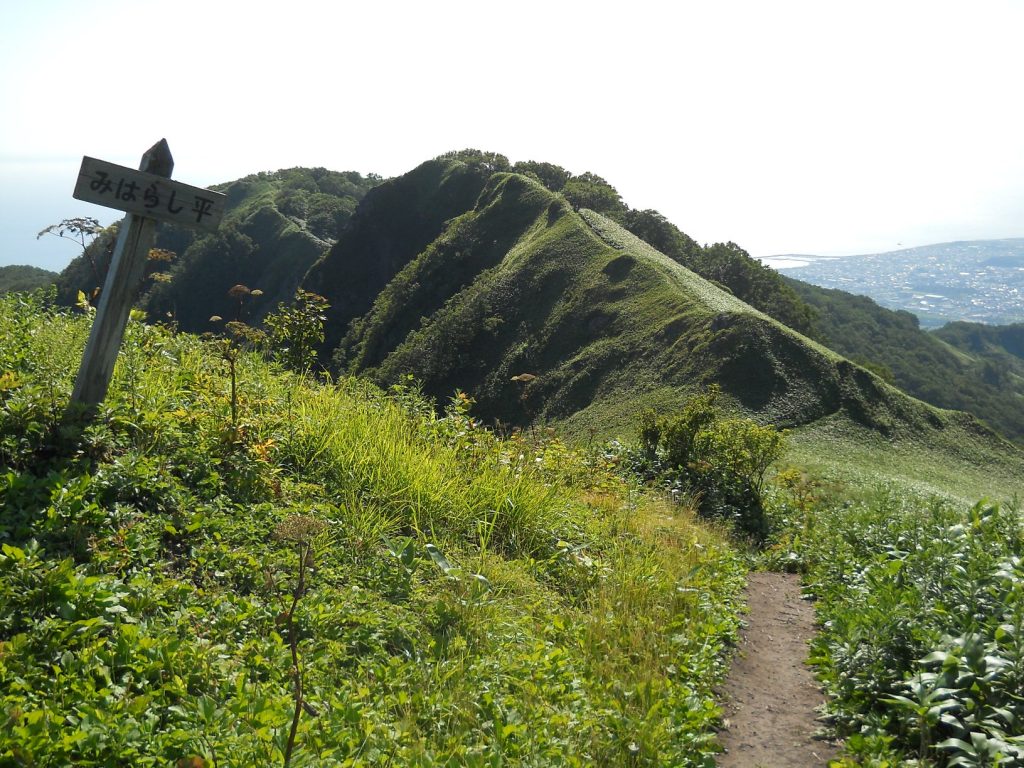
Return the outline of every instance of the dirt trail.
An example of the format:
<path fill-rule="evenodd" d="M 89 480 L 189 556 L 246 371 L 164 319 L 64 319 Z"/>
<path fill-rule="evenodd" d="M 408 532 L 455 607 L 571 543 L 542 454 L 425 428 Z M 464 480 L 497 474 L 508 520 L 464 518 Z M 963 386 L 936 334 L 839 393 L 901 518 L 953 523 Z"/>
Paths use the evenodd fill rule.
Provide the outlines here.
<path fill-rule="evenodd" d="M 814 708 L 824 701 L 806 661 L 809 640 L 813 634 L 814 611 L 811 605 L 801 598 L 799 577 L 777 573 L 751 573 L 747 589 L 749 612 L 730 674 L 722 690 L 725 725 L 719 737 L 727 751 L 718 758 L 719 768 L 813 768 L 826 766 L 829 760 L 837 756 L 837 746 L 813 737 L 821 727 Z"/>

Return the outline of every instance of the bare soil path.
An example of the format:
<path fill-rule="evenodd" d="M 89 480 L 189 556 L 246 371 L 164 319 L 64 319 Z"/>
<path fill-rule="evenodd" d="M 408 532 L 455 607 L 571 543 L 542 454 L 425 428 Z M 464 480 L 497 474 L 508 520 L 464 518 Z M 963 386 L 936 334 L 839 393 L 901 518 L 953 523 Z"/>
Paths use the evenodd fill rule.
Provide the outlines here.
<path fill-rule="evenodd" d="M 719 735 L 726 750 L 718 759 L 719 768 L 819 768 L 838 755 L 836 744 L 815 738 L 821 727 L 815 710 L 824 700 L 807 665 L 808 643 L 814 632 L 814 612 L 812 606 L 801 598 L 799 578 L 793 575 L 776 573 L 751 573 L 747 589 L 749 612 L 732 668 L 723 689 L 725 727 Z"/>

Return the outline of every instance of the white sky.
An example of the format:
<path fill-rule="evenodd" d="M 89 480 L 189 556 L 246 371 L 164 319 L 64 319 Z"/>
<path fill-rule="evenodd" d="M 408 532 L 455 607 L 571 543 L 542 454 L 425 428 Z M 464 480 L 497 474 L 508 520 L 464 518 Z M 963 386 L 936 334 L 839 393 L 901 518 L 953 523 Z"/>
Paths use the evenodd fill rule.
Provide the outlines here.
<path fill-rule="evenodd" d="M 0 0 L 0 265 L 22 262 L 57 270 L 78 253 L 72 244 L 34 235 L 45 226 L 72 215 L 94 215 L 109 224 L 119 214 L 70 198 L 82 154 L 134 167 L 147 147 L 166 136 L 176 161 L 174 178 L 201 186 L 298 164 L 395 176 L 444 151 L 473 147 L 596 173 L 614 185 L 632 208 L 656 208 L 701 243 L 732 239 L 756 256 L 784 253 L 851 254 L 952 240 L 1024 236 L 1024 1 L 778 0 L 671 2 L 665 0 L 468 2 L 354 2 L 187 0 L 157 3 L 108 0 Z"/>

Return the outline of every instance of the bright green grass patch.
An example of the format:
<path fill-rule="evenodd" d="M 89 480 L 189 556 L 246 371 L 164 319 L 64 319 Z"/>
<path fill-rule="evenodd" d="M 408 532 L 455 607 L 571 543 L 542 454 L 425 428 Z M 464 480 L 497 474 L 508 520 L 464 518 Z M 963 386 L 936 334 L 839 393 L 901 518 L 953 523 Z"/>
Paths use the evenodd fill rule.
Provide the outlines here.
<path fill-rule="evenodd" d="M 972 429 L 965 416 L 941 411 L 951 422 L 945 430 L 927 429 L 916 439 L 912 433 L 890 438 L 838 418 L 824 419 L 791 433 L 786 461 L 804 468 L 827 483 L 854 490 L 894 485 L 922 497 L 937 495 L 970 504 L 984 497 L 1011 501 L 1024 495 L 1024 477 L 1021 473 L 1021 454 L 1018 448 L 987 433 Z"/>

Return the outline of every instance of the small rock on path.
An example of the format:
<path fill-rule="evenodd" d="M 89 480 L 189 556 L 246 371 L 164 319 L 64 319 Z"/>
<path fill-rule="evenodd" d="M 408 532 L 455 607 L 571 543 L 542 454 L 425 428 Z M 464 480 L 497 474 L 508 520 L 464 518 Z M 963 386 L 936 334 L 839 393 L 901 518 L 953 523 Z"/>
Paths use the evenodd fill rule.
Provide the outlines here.
<path fill-rule="evenodd" d="M 837 754 L 837 745 L 814 737 L 821 728 L 815 708 L 825 701 L 807 664 L 808 643 L 814 632 L 814 612 L 812 606 L 801 598 L 799 578 L 789 574 L 757 572 L 750 575 L 747 588 L 749 612 L 733 664 L 722 691 L 725 726 L 719 735 L 726 752 L 718 757 L 719 768 L 813 768 L 827 765 Z"/>

